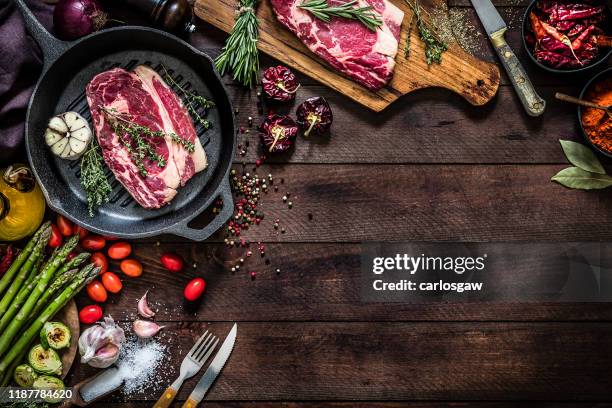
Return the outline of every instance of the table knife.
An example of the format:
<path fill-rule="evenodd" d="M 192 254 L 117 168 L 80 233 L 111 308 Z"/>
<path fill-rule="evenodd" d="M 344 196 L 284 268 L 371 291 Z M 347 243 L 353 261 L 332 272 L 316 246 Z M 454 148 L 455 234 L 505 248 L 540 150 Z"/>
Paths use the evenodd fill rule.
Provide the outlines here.
<path fill-rule="evenodd" d="M 182 408 L 195 408 L 201 401 L 210 387 L 212 385 L 228 359 L 233 349 L 236 338 L 237 330 L 237 324 L 234 324 L 215 357 L 210 365 L 188 398 L 183 405 Z"/>
<path fill-rule="evenodd" d="M 471 0 L 479 18 L 497 53 L 528 115 L 533 116 L 540 116 L 545 110 L 546 102 L 538 95 L 520 62 L 505 40 L 506 24 L 490 0 Z"/>

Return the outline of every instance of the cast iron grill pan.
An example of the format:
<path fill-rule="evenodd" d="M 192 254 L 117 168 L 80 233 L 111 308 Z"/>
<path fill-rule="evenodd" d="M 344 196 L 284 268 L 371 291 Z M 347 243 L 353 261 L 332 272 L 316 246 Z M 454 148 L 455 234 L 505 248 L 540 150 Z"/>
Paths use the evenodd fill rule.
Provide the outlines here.
<path fill-rule="evenodd" d="M 42 48 L 44 59 L 43 73 L 30 101 L 26 124 L 26 144 L 29 159 L 50 207 L 91 231 L 116 237 L 133 238 L 169 233 L 197 240 L 204 240 L 221 227 L 231 214 L 233 206 L 228 176 L 233 156 L 235 141 L 234 114 L 226 89 L 215 70 L 211 59 L 178 38 L 158 30 L 142 27 L 117 27 L 93 34 L 73 43 L 60 42 L 45 31 L 23 4 L 23 0 L 15 0 L 24 15 L 28 29 Z M 138 205 L 108 169 L 107 175 L 113 189 L 108 203 L 100 207 L 94 217 L 88 216 L 86 195 L 80 184 L 80 161 L 67 161 L 55 157 L 45 145 L 43 135 L 49 118 L 56 114 L 70 110 L 76 111 L 91 123 L 91 117 L 85 94 L 85 87 L 94 76 L 101 72 L 117 67 L 131 70 L 140 64 L 149 66 L 165 78 L 165 70 L 181 87 L 214 101 L 216 106 L 208 111 L 205 117 L 211 124 L 208 130 L 195 122 L 197 134 L 206 152 L 209 167 L 195 175 L 180 189 L 171 203 L 157 210 L 147 210 Z M 201 229 L 189 228 L 189 222 L 209 206 L 217 197 L 221 197 L 224 205 L 220 213 L 207 225 Z M 175 86 L 167 81 L 180 96 Z"/>

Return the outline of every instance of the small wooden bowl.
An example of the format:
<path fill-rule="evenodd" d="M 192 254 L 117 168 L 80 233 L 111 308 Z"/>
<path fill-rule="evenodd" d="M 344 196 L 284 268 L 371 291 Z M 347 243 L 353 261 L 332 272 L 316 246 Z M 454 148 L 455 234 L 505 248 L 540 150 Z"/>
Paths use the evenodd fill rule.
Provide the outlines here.
<path fill-rule="evenodd" d="M 612 152 L 603 149 L 596 144 L 591 141 L 587 135 L 582 122 L 583 106 L 577 106 L 577 114 L 580 130 L 585 141 L 594 149 L 598 152 L 605 156 L 612 158 Z M 602 71 L 589 80 L 583 88 L 579 96 L 580 100 L 584 98 L 588 90 L 596 83 L 605 79 L 605 78 L 612 77 L 612 66 Z"/>

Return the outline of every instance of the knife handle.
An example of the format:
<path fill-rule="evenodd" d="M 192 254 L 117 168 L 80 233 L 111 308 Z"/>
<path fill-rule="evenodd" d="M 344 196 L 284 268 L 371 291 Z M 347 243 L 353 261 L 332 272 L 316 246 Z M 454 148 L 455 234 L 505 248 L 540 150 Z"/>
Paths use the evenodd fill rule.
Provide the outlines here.
<path fill-rule="evenodd" d="M 190 397 L 183 403 L 182 408 L 195 408 L 198 404 L 198 402 Z"/>
<path fill-rule="evenodd" d="M 176 395 L 178 391 L 171 386 L 167 388 L 159 399 L 152 408 L 169 408 Z"/>
<path fill-rule="evenodd" d="M 506 28 L 491 34 L 491 40 L 496 51 L 513 85 L 516 92 L 528 115 L 533 116 L 539 116 L 543 114 L 546 106 L 545 100 L 539 96 L 521 64 L 515 54 L 505 40 L 504 36 Z"/>

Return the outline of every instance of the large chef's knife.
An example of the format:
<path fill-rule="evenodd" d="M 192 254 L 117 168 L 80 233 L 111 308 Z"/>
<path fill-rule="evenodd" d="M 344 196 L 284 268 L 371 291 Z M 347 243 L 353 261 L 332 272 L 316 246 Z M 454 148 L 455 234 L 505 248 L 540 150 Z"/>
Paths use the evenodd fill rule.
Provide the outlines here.
<path fill-rule="evenodd" d="M 206 393 L 217 377 L 232 352 L 236 338 L 237 332 L 237 324 L 234 324 L 209 367 L 183 405 L 182 408 L 194 408 L 204 397 Z"/>
<path fill-rule="evenodd" d="M 546 103 L 536 92 L 524 69 L 515 54 L 506 42 L 504 35 L 507 30 L 507 26 L 490 0 L 471 0 L 480 20 L 484 27 L 508 75 L 525 109 L 530 116 L 540 116 L 545 110 Z"/>

